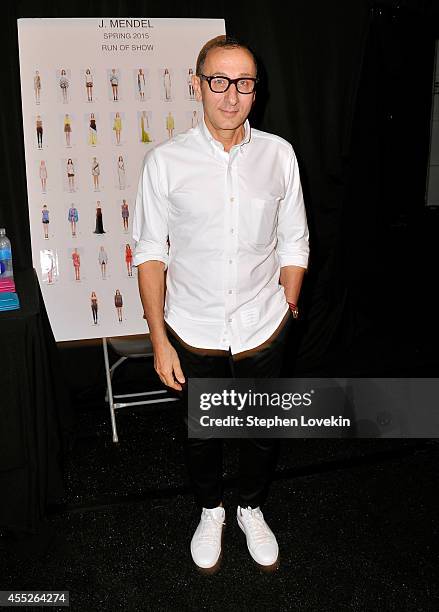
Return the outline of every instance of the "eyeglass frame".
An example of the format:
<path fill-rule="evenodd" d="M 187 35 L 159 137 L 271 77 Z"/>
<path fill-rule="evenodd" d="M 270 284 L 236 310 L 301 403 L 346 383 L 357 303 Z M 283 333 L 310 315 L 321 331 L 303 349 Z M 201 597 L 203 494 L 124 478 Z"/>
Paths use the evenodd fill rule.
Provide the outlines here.
<path fill-rule="evenodd" d="M 213 75 L 209 76 L 202 74 L 198 74 L 199 78 L 208 82 L 209 88 L 212 92 L 220 94 L 225 93 L 229 89 L 232 84 L 235 84 L 235 87 L 238 93 L 242 95 L 249 95 L 255 92 L 256 86 L 259 81 L 258 77 L 241 77 L 234 79 L 230 79 L 229 77 L 221 75 Z M 216 78 L 220 78 L 224 79 L 228 81 L 228 85 L 225 90 L 220 92 L 212 90 L 211 81 Z M 254 84 L 252 92 L 243 92 L 239 91 L 237 85 L 240 80 L 251 80 Z"/>

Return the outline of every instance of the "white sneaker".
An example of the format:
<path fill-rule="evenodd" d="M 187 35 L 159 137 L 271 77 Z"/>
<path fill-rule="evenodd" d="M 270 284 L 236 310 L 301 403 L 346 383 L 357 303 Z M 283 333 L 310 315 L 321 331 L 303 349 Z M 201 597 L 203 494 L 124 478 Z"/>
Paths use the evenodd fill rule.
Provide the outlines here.
<path fill-rule="evenodd" d="M 222 543 L 223 525 L 225 525 L 225 509 L 221 506 L 211 509 L 203 508 L 200 521 L 196 530 L 192 538 L 190 547 L 192 557 L 196 565 L 204 570 L 208 570 L 208 573 L 212 573 L 219 569 L 221 552 L 222 552 Z"/>
<path fill-rule="evenodd" d="M 238 506 L 237 511 L 237 520 L 240 527 L 246 536 L 248 548 L 251 556 L 257 563 L 265 568 L 277 568 L 279 552 L 278 544 L 275 536 L 265 521 L 262 512 L 259 507 L 252 509 L 251 507 L 245 508 Z"/>

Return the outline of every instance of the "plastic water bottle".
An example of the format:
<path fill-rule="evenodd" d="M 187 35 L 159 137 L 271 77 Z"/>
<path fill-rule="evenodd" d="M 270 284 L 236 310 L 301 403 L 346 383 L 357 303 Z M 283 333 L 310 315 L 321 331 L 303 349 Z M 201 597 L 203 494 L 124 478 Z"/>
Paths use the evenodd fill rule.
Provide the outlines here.
<path fill-rule="evenodd" d="M 13 269 L 11 248 L 11 244 L 7 236 L 4 228 L 0 228 L 0 291 L 15 291 L 13 276 Z"/>

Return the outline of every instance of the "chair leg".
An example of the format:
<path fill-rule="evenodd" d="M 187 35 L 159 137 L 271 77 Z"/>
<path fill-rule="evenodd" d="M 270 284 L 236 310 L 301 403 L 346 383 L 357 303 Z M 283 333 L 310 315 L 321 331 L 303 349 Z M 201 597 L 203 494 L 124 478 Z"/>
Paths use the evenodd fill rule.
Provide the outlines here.
<path fill-rule="evenodd" d="M 112 365 L 109 369 L 110 375 L 110 379 L 112 380 L 115 370 L 120 364 L 127 360 L 127 357 L 123 356 Z M 108 402 L 108 388 L 107 386 L 105 398 L 105 402 Z"/>
<path fill-rule="evenodd" d="M 102 340 L 103 342 L 103 347 L 105 366 L 107 385 L 107 391 L 110 409 L 111 420 L 113 436 L 113 442 L 118 443 L 118 438 L 113 396 L 112 385 L 110 371 L 108 353 L 107 340 L 105 336 Z"/>

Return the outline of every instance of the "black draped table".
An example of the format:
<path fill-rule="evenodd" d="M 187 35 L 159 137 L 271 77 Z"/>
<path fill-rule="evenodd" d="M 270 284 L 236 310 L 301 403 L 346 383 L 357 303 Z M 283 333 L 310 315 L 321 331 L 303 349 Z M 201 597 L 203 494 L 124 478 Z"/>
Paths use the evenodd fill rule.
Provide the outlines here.
<path fill-rule="evenodd" d="M 55 502 L 64 494 L 63 472 L 62 468 L 63 458 L 70 444 L 73 420 L 68 393 L 64 382 L 57 348 L 48 319 L 35 270 L 28 269 L 15 272 L 15 283 L 21 306 L 20 310 L 0 312 L 0 520 L 0 528 L 5 538 L 23 542 L 38 541 L 45 528 L 45 518 L 48 504 Z"/>

